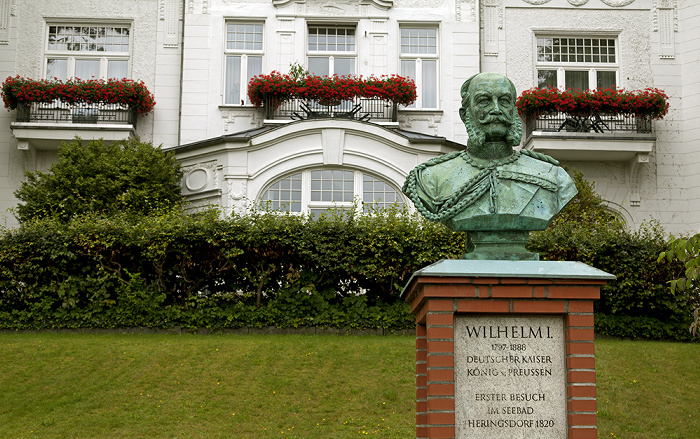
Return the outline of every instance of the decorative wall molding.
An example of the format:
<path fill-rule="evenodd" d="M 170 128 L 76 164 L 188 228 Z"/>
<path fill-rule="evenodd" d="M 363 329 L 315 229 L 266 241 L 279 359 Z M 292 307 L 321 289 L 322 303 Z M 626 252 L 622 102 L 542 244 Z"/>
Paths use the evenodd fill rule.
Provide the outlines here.
<path fill-rule="evenodd" d="M 623 7 L 631 4 L 636 0 L 601 0 L 603 3 L 609 6 L 614 7 Z"/>
<path fill-rule="evenodd" d="M 9 38 L 10 16 L 13 15 L 12 6 L 10 0 L 0 0 L 0 45 L 9 44 Z"/>
<path fill-rule="evenodd" d="M 387 10 L 393 7 L 394 3 L 393 0 L 304 0 L 300 1 L 290 0 L 272 0 L 272 4 L 276 7 L 285 7 L 291 4 L 295 3 L 299 10 L 299 6 L 308 13 L 315 13 L 323 15 L 353 15 L 347 12 L 354 11 L 354 16 L 360 12 L 360 6 L 372 6 L 381 10 Z"/>
<path fill-rule="evenodd" d="M 581 6 L 586 4 L 589 0 L 568 0 L 569 3 L 574 6 Z"/>
<path fill-rule="evenodd" d="M 463 21 L 476 22 L 476 0 L 457 0 L 455 3 L 455 7 L 456 21 Z"/>
<path fill-rule="evenodd" d="M 500 34 L 499 30 L 503 29 L 503 5 L 502 0 L 483 0 L 480 9 L 483 48 L 484 56 L 499 56 L 499 51 Z"/>
<path fill-rule="evenodd" d="M 663 59 L 675 59 L 675 34 L 678 30 L 677 0 L 654 0 L 652 6 L 652 16 L 653 28 L 659 35 L 659 57 Z"/>
<path fill-rule="evenodd" d="M 532 5 L 541 5 L 549 2 L 552 0 L 522 0 L 525 2 Z"/>
<path fill-rule="evenodd" d="M 247 181 L 243 179 L 234 179 L 226 177 L 227 184 L 228 212 L 229 214 L 234 213 L 243 214 L 247 213 L 248 202 L 249 202 L 247 194 Z"/>
<path fill-rule="evenodd" d="M 628 166 L 629 171 L 630 195 L 630 206 L 637 207 L 641 205 L 640 189 L 641 169 L 643 164 L 649 163 L 650 159 L 648 153 L 638 153 L 630 162 Z"/>
<path fill-rule="evenodd" d="M 242 119 L 248 119 L 249 126 L 260 126 L 263 122 L 262 112 L 259 110 L 246 107 L 242 107 L 238 108 L 221 108 L 221 116 L 223 120 L 223 132 L 229 132 L 229 125 L 236 126 L 237 122 L 240 123 Z"/>
<path fill-rule="evenodd" d="M 165 22 L 164 40 L 163 45 L 167 48 L 176 48 L 179 46 L 180 20 L 180 2 L 177 0 L 161 0 L 163 7 L 163 19 Z"/>

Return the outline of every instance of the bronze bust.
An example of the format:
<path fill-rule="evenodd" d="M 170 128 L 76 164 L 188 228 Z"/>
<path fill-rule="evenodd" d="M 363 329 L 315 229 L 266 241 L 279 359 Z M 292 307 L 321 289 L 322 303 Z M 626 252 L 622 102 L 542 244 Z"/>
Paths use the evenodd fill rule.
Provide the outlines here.
<path fill-rule="evenodd" d="M 575 195 L 577 191 L 572 180 L 556 160 L 545 155 L 526 150 L 516 151 L 512 148 L 519 145 L 522 135 L 522 125 L 515 106 L 516 92 L 514 85 L 507 77 L 494 73 L 483 73 L 470 77 L 461 87 L 462 107 L 458 111 L 470 137 L 465 150 L 437 157 L 419 165 L 409 173 L 403 189 L 421 213 L 430 220 L 445 223 L 451 230 L 467 232 L 467 259 L 491 259 L 536 260 L 539 255 L 527 252 L 524 247 L 530 230 L 545 230 L 553 218 Z"/>

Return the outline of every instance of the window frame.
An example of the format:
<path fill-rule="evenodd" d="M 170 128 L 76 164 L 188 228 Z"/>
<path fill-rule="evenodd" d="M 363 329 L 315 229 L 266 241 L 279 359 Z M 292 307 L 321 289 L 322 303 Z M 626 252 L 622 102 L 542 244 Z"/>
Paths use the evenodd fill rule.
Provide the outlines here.
<path fill-rule="evenodd" d="M 247 93 L 247 88 L 250 77 L 262 74 L 264 70 L 265 34 L 265 21 L 252 19 L 228 19 L 224 21 L 223 42 L 223 63 L 222 100 L 224 106 L 251 106 Z M 229 32 L 229 25 L 248 25 L 261 26 L 260 32 L 262 40 L 260 49 L 239 49 L 233 48 L 229 49 L 228 45 L 230 41 L 228 38 Z M 239 81 L 240 85 L 238 91 L 240 99 L 235 102 L 228 102 L 228 58 L 240 57 L 239 74 Z M 260 70 L 248 76 L 249 58 L 260 58 Z"/>
<path fill-rule="evenodd" d="M 49 60 L 66 60 L 65 78 L 57 78 L 64 80 L 76 78 L 76 67 L 77 61 L 99 61 L 98 76 L 87 77 L 77 77 L 82 80 L 115 78 L 119 79 L 131 77 L 131 70 L 133 43 L 133 28 L 132 23 L 127 21 L 107 22 L 103 21 L 69 20 L 58 20 L 54 21 L 47 21 L 45 25 L 43 66 L 42 71 L 42 78 L 51 79 L 56 75 L 49 76 Z M 128 43 L 126 51 L 86 50 L 62 50 L 50 47 L 50 37 L 58 32 L 51 32 L 52 28 L 78 28 L 84 29 L 105 28 L 105 42 L 107 29 L 128 29 Z M 126 75 L 109 76 L 109 61 L 126 61 Z"/>
<path fill-rule="evenodd" d="M 324 23 L 317 23 L 309 22 L 306 26 L 305 51 L 306 51 L 307 69 L 312 75 L 314 73 L 311 68 L 311 58 L 328 58 L 328 76 L 330 77 L 336 74 L 335 62 L 336 58 L 341 59 L 353 59 L 353 73 L 344 75 L 358 76 L 358 48 L 357 27 L 357 23 L 344 23 L 335 25 Z M 318 29 L 340 29 L 353 30 L 354 41 L 353 50 L 310 50 L 311 28 Z"/>
<path fill-rule="evenodd" d="M 399 23 L 399 39 L 398 43 L 399 65 L 399 71 L 402 77 L 411 77 L 403 72 L 403 61 L 413 61 L 415 66 L 414 69 L 415 75 L 414 80 L 417 90 L 417 97 L 415 102 L 411 105 L 403 108 L 419 110 L 440 110 L 440 104 L 440 28 L 439 23 L 422 23 L 409 22 L 405 23 Z M 435 30 L 435 53 L 403 53 L 403 31 L 408 29 L 427 30 Z M 434 86 L 435 102 L 434 106 L 426 105 L 423 101 L 425 85 L 423 77 L 423 61 L 435 61 L 435 82 Z"/>
<path fill-rule="evenodd" d="M 622 88 L 620 81 L 620 43 L 618 34 L 601 32 L 589 33 L 545 32 L 534 33 L 534 58 L 535 62 L 534 75 L 534 82 L 535 86 L 540 87 L 539 76 L 539 71 L 556 71 L 556 87 L 563 90 L 566 89 L 566 72 L 577 72 L 584 71 L 588 72 L 588 89 L 593 90 L 598 89 L 598 72 L 615 72 L 615 88 Z M 548 39 L 553 40 L 558 38 L 565 39 L 584 40 L 583 48 L 586 49 L 585 40 L 614 40 L 614 62 L 586 61 L 545 61 L 540 59 L 539 48 L 539 39 Z M 592 50 L 595 46 L 591 44 Z M 591 52 L 591 56 L 596 55 Z M 583 56 L 588 55 L 584 52 Z"/>
<path fill-rule="evenodd" d="M 356 206 L 359 206 L 358 212 L 365 212 L 370 206 L 378 204 L 380 208 L 387 205 L 395 204 L 408 207 L 407 201 L 401 191 L 391 182 L 382 176 L 354 168 L 331 166 L 316 166 L 293 171 L 276 177 L 263 187 L 258 198 L 256 205 L 265 208 L 266 203 L 280 202 L 279 208 L 270 207 L 272 210 L 299 215 L 309 214 L 316 210 L 336 209 L 341 210 L 349 210 Z M 316 171 L 340 171 L 353 173 L 353 201 L 311 201 L 312 173 Z M 293 200 L 289 200 L 289 209 L 282 209 L 282 203 L 288 200 L 268 200 L 264 199 L 273 186 L 282 180 L 301 174 L 301 190 L 300 211 L 291 211 Z M 369 202 L 364 201 L 364 176 L 379 180 L 393 189 L 396 194 L 396 200 L 391 203 L 373 200 Z"/>

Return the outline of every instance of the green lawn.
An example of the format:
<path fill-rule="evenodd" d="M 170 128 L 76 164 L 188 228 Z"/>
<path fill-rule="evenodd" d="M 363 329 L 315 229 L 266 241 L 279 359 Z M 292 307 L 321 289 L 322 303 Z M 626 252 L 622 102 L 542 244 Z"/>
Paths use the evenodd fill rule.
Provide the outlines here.
<path fill-rule="evenodd" d="M 406 336 L 187 335 L 6 333 L 0 335 L 0 438 L 350 438 L 368 436 L 402 439 L 414 437 L 414 340 Z M 601 340 L 597 342 L 599 429 L 600 438 L 700 438 L 700 369 L 700 344 L 689 344 Z"/>

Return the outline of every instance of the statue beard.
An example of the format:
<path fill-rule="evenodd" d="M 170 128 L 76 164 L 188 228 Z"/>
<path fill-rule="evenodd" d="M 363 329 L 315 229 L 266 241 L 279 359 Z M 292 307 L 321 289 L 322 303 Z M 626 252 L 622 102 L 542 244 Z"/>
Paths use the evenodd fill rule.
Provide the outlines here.
<path fill-rule="evenodd" d="M 499 121 L 508 127 L 507 134 L 505 140 L 506 145 L 510 147 L 517 146 L 520 144 L 522 137 L 522 124 L 517 114 L 512 120 L 504 116 L 487 115 L 485 118 L 479 120 L 480 124 L 484 125 L 495 121 Z M 486 133 L 482 130 L 474 126 L 471 118 L 467 116 L 462 118 L 466 128 L 468 136 L 467 150 L 471 152 L 475 152 L 483 150 L 486 144 Z M 482 156 L 477 153 L 473 155 Z"/>

